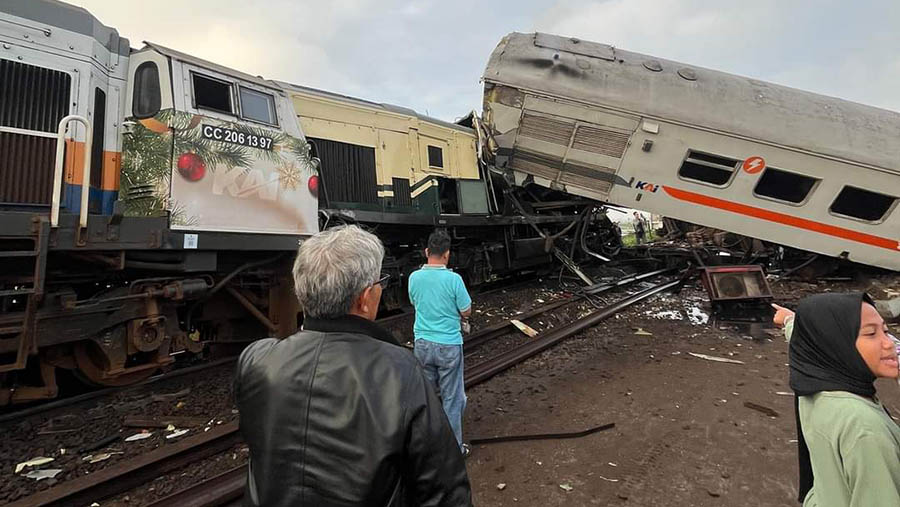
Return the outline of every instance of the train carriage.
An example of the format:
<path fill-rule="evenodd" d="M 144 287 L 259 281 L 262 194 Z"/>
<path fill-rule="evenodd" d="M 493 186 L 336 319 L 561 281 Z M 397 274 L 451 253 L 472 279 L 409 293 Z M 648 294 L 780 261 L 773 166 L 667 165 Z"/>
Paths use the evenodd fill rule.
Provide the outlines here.
<path fill-rule="evenodd" d="M 895 270 L 900 269 L 900 141 L 900 114 L 890 111 L 631 52 L 603 44 L 545 34 L 512 33 L 503 39 L 492 54 L 484 74 L 484 119 L 497 144 L 496 163 L 519 182 L 530 180 L 548 187 L 805 250 Z"/>

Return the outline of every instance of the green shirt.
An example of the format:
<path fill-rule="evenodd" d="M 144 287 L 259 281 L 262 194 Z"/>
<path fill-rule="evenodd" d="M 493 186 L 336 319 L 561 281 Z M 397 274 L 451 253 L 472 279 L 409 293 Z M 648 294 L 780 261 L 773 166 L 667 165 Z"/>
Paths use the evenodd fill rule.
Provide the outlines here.
<path fill-rule="evenodd" d="M 799 397 L 799 414 L 805 440 L 809 449 L 814 479 L 813 487 L 804 500 L 803 507 L 857 507 L 900 506 L 900 429 L 888 415 L 880 403 L 851 393 L 840 391 L 830 391 Z M 785 329 L 788 339 L 793 329 L 793 321 Z"/>

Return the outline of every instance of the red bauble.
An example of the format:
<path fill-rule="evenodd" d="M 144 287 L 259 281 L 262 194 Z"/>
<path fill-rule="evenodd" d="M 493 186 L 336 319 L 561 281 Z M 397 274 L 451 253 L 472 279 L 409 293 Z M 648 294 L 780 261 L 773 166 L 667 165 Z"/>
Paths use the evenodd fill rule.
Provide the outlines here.
<path fill-rule="evenodd" d="M 316 196 L 318 195 L 319 177 L 316 175 L 314 175 L 309 178 L 308 183 L 308 189 L 312 195 Z"/>
<path fill-rule="evenodd" d="M 202 159 L 197 155 L 193 153 L 183 153 L 178 157 L 176 166 L 180 174 L 187 180 L 193 182 L 199 181 L 205 176 L 206 166 Z"/>

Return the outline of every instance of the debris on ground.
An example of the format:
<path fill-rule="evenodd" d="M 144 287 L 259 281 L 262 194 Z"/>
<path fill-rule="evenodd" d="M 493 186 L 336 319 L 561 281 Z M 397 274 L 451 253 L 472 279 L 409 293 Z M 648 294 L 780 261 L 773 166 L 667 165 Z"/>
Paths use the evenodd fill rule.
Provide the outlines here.
<path fill-rule="evenodd" d="M 561 483 L 563 484 L 559 484 L 559 487 L 565 491 L 568 492 L 574 490 L 574 487 L 570 485 L 572 484 L 566 483 Z"/>
<path fill-rule="evenodd" d="M 83 457 L 82 460 L 88 463 L 95 463 L 107 460 L 114 455 L 120 454 L 124 454 L 123 452 L 115 451 L 113 452 L 104 453 L 93 455 L 88 455 Z"/>
<path fill-rule="evenodd" d="M 497 487 L 497 489 L 502 491 L 503 490 L 507 487 L 506 483 L 498 483 L 496 487 Z"/>
<path fill-rule="evenodd" d="M 779 416 L 778 412 L 771 408 L 748 401 L 744 403 L 745 407 L 755 410 L 764 414 L 771 417 L 777 417 Z"/>
<path fill-rule="evenodd" d="M 131 442 L 136 441 L 143 440 L 152 436 L 154 434 L 151 432 L 142 432 L 130 436 L 126 438 L 125 439 L 126 442 Z"/>
<path fill-rule="evenodd" d="M 714 356 L 689 352 L 689 355 L 706 360 L 710 361 L 726 363 L 737 364 L 745 364 L 743 361 Z"/>
<path fill-rule="evenodd" d="M 32 479 L 39 481 L 45 479 L 54 479 L 57 475 L 63 471 L 62 469 L 44 469 L 42 470 L 34 470 L 24 474 L 24 477 Z"/>
<path fill-rule="evenodd" d="M 535 330 L 529 326 L 518 320 L 514 319 L 508 321 L 520 331 L 528 336 L 532 338 L 538 335 L 538 331 Z"/>
<path fill-rule="evenodd" d="M 46 457 L 36 457 L 27 461 L 19 463 L 16 465 L 14 473 L 18 474 L 23 470 L 28 467 L 34 467 L 38 466 L 54 461 L 54 458 Z"/>
<path fill-rule="evenodd" d="M 170 434 L 165 437 L 167 439 L 171 439 L 179 437 L 186 434 L 190 430 L 186 429 L 181 429 L 183 430 L 177 430 Z"/>

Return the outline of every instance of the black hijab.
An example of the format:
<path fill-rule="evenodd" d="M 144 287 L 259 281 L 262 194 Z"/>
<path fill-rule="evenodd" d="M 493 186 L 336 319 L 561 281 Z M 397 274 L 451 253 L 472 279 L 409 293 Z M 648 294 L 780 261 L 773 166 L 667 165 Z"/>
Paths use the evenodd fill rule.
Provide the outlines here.
<path fill-rule="evenodd" d="M 802 502 L 813 485 L 813 476 L 808 448 L 804 439 L 799 416 L 799 396 L 811 395 L 824 391 L 844 391 L 870 398 L 875 394 L 874 381 L 875 377 L 857 350 L 855 344 L 859 333 L 862 302 L 875 305 L 870 297 L 863 293 L 846 294 L 822 294 L 809 297 L 801 301 L 796 312 L 789 348 L 790 366 L 790 385 L 795 393 L 795 414 L 797 426 L 800 484 L 798 501 Z"/>

